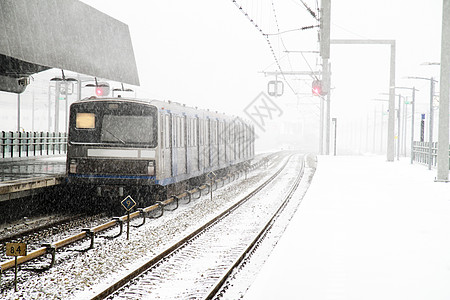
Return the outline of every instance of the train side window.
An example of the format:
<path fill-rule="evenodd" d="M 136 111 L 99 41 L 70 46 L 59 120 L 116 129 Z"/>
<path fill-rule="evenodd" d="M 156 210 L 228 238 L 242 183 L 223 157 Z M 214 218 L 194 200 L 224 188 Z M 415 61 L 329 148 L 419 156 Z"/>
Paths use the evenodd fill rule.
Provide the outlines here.
<path fill-rule="evenodd" d="M 191 119 L 191 138 L 192 136 L 191 146 L 195 146 L 195 119 Z"/>
<path fill-rule="evenodd" d="M 191 126 L 192 134 L 192 146 L 196 146 L 196 120 L 194 119 L 192 119 L 192 128 Z"/>
<path fill-rule="evenodd" d="M 221 145 L 223 144 L 223 137 L 224 139 L 223 134 L 224 134 L 223 127 L 223 122 L 219 122 L 218 140 L 218 144 Z"/>
<path fill-rule="evenodd" d="M 218 125 L 219 127 L 219 123 L 220 122 L 216 121 L 215 131 L 215 135 L 216 145 L 220 144 L 219 143 L 219 130 Z"/>
<path fill-rule="evenodd" d="M 181 123 L 181 142 L 180 146 L 183 147 L 185 147 L 186 143 L 185 142 L 185 127 L 186 117 L 183 117 L 180 119 Z"/>
<path fill-rule="evenodd" d="M 215 145 L 216 143 L 216 121 L 211 121 L 210 131 L 211 141 L 210 141 L 212 145 Z"/>
<path fill-rule="evenodd" d="M 178 146 L 179 133 L 178 122 L 178 118 L 176 115 L 174 118 L 174 129 L 175 133 L 174 140 L 174 147 L 177 148 Z"/>
<path fill-rule="evenodd" d="M 160 113 L 160 128 L 159 126 L 160 134 L 160 139 L 161 143 L 160 146 L 163 150 L 164 146 L 164 137 L 163 139 L 164 135 L 163 136 L 164 132 L 164 120 L 163 115 L 164 114 Z"/>
<path fill-rule="evenodd" d="M 191 127 L 192 133 L 192 146 L 195 146 L 196 144 L 195 123 L 196 119 L 194 117 L 192 120 L 192 129 Z"/>
<path fill-rule="evenodd" d="M 193 132 L 194 130 L 194 146 L 197 146 L 198 144 L 198 118 L 195 118 L 194 121 Z"/>
<path fill-rule="evenodd" d="M 199 120 L 199 128 L 198 132 L 199 136 L 199 145 L 203 145 L 203 133 L 202 135 L 203 127 L 203 120 Z"/>
<path fill-rule="evenodd" d="M 177 147 L 181 147 L 181 121 L 180 117 L 177 117 Z"/>
<path fill-rule="evenodd" d="M 190 120 L 191 119 L 185 118 L 186 122 L 186 143 L 188 147 L 191 146 L 191 134 L 190 129 L 191 125 Z"/>
<path fill-rule="evenodd" d="M 170 126 L 170 120 L 169 115 L 165 115 L 165 129 L 164 127 L 165 144 L 166 148 L 169 148 L 170 146 L 170 132 L 169 134 Z"/>
<path fill-rule="evenodd" d="M 177 138 L 177 131 L 176 120 L 176 116 L 172 116 L 172 139 L 173 143 L 172 144 L 172 148 L 176 148 L 177 142 L 176 144 Z"/>
<path fill-rule="evenodd" d="M 202 132 L 203 138 L 203 145 L 206 145 L 207 141 L 206 139 L 207 133 L 207 121 L 205 120 L 203 120 L 203 128 Z"/>

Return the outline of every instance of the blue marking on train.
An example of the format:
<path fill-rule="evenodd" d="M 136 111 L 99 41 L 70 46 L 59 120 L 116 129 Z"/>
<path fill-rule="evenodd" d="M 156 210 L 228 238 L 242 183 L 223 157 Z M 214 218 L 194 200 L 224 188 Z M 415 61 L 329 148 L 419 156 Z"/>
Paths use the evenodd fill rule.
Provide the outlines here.
<path fill-rule="evenodd" d="M 160 180 L 156 180 L 155 183 L 156 184 L 164 186 L 170 184 L 175 183 L 176 181 L 175 177 L 169 177 L 171 178 L 167 178 Z"/>
<path fill-rule="evenodd" d="M 153 179 L 153 180 L 157 177 L 153 176 L 135 175 L 102 175 L 82 174 L 69 174 L 69 177 L 86 178 L 98 178 L 117 179 Z"/>

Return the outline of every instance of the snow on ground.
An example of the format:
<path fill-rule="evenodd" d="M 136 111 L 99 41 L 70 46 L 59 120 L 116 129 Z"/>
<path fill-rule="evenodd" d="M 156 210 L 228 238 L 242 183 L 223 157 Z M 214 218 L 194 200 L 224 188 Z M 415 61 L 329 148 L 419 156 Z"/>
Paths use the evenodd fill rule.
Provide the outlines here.
<path fill-rule="evenodd" d="M 243 299 L 423 299 L 450 299 L 450 183 L 435 183 L 436 170 L 429 171 L 426 166 L 410 164 L 408 159 L 390 162 L 381 156 L 361 156 L 357 157 L 343 156 L 319 156 L 317 169 L 311 185 L 296 214 L 247 293 Z"/>

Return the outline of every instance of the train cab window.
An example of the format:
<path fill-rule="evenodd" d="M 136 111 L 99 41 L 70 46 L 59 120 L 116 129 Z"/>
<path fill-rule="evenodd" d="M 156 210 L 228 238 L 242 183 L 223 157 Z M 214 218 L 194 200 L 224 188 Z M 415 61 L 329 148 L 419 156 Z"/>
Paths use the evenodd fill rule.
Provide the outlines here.
<path fill-rule="evenodd" d="M 95 114 L 93 113 L 77 113 L 76 116 L 76 128 L 79 129 L 94 129 L 95 127 Z"/>
<path fill-rule="evenodd" d="M 95 100 L 97 101 L 75 103 L 70 107 L 69 130 L 69 143 L 82 143 L 127 146 L 132 147 L 137 146 L 156 147 L 158 140 L 158 113 L 156 107 L 146 104 L 142 104 L 123 102 L 112 103 L 108 101 Z"/>
<path fill-rule="evenodd" d="M 154 128 L 154 122 L 152 116 L 131 116 L 109 115 L 104 115 L 102 121 L 101 142 L 107 142 L 126 144 L 132 143 L 147 144 L 153 143 L 155 140 L 153 126 Z"/>

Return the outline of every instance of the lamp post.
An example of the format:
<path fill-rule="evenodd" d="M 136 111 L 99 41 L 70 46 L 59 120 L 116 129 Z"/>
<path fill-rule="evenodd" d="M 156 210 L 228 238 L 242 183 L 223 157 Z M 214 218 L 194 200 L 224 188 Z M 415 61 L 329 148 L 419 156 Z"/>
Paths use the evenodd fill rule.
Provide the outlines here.
<path fill-rule="evenodd" d="M 401 125 L 401 98 L 405 98 L 400 94 L 395 94 L 395 86 L 391 86 L 390 89 L 391 87 L 394 91 L 394 96 L 398 96 L 399 102 L 399 103 L 397 111 L 397 160 L 399 160 L 400 151 Z M 388 95 L 390 94 L 384 93 L 380 93 L 383 95 Z M 394 106 L 394 111 L 395 109 L 395 104 Z"/>
<path fill-rule="evenodd" d="M 441 57 L 440 61 L 441 65 L 440 70 L 440 83 L 439 122 L 437 164 L 437 181 L 441 181 L 448 182 L 449 166 L 449 103 L 450 85 L 449 86 L 450 79 L 450 25 L 450 0 L 443 0 L 442 19 L 441 50 Z"/>
<path fill-rule="evenodd" d="M 121 83 L 121 88 L 114 88 L 112 91 L 112 97 L 114 97 L 114 93 L 115 91 L 117 92 L 122 91 L 127 92 L 131 92 L 135 91 L 129 88 L 126 88 L 125 90 L 123 83 Z"/>
<path fill-rule="evenodd" d="M 384 117 L 383 119 L 385 108 L 384 103 L 382 103 L 382 107 L 380 117 L 380 128 L 381 126 L 380 133 L 380 152 L 384 151 L 383 150 L 383 125 Z M 375 135 L 376 129 L 375 131 L 376 121 L 376 109 L 374 112 L 374 133 L 373 142 L 374 146 L 373 147 L 375 153 Z M 390 102 L 389 101 L 388 99 L 372 99 L 372 101 L 386 102 Z"/>
<path fill-rule="evenodd" d="M 415 92 L 418 91 L 415 87 L 393 87 L 396 89 L 405 89 L 412 90 L 412 100 L 411 104 L 412 109 L 411 124 L 411 164 L 413 164 L 414 158 L 414 124 L 415 104 Z"/>
<path fill-rule="evenodd" d="M 406 77 L 409 79 L 413 79 L 426 80 L 430 81 L 430 99 L 429 108 L 430 112 L 429 129 L 429 152 L 428 169 L 431 170 L 432 160 L 432 152 L 433 132 L 433 126 L 434 112 L 433 108 L 434 88 L 435 82 L 439 82 L 432 77 L 431 78 L 419 77 Z"/>
<path fill-rule="evenodd" d="M 65 96 L 65 129 L 67 133 L 68 117 L 68 83 L 78 82 L 78 80 L 74 78 L 66 78 L 63 70 L 61 70 L 62 74 L 62 77 L 55 77 L 49 80 L 55 82 L 55 127 L 54 129 L 55 133 L 59 133 L 59 98 L 61 91 L 61 84 L 64 84 L 65 90 L 64 94 Z M 50 88 L 49 91 L 50 93 Z M 49 109 L 50 111 L 50 106 Z"/>

